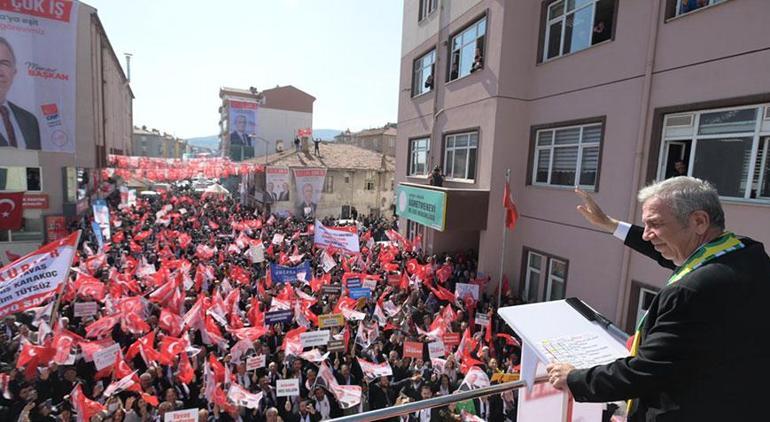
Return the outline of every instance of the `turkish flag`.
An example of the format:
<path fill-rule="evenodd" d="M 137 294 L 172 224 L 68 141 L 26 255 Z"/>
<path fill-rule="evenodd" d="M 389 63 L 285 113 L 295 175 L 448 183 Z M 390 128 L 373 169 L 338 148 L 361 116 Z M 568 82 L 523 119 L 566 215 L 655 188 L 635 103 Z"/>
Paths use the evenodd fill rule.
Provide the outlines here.
<path fill-rule="evenodd" d="M 5 230 L 18 230 L 22 227 L 23 203 L 24 192 L 18 192 L 14 193 L 0 193 L 0 229 Z"/>
<path fill-rule="evenodd" d="M 512 199 L 510 187 L 507 181 L 504 187 L 503 199 L 503 203 L 505 210 L 505 224 L 507 229 L 512 230 L 515 228 L 519 215 L 515 204 Z"/>

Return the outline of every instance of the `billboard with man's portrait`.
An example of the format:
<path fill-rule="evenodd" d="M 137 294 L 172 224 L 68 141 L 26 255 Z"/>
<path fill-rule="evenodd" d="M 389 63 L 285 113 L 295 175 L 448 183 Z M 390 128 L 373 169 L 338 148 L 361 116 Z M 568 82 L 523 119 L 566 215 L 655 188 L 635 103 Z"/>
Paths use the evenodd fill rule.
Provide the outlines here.
<path fill-rule="evenodd" d="M 37 1 L 0 1 L 0 147 L 73 153 L 75 149 L 76 87 L 76 50 L 78 2 L 65 0 L 41 0 Z"/>
<path fill-rule="evenodd" d="M 267 184 L 266 189 L 266 193 L 270 198 L 272 202 L 282 202 L 290 200 L 290 176 L 288 167 L 267 167 L 266 170 Z"/>
<path fill-rule="evenodd" d="M 297 215 L 308 217 L 315 216 L 317 205 L 320 201 L 327 170 L 324 168 L 294 168 L 293 171 L 295 180 L 296 192 L 295 202 L 297 209 Z"/>
<path fill-rule="evenodd" d="M 243 99 L 239 100 L 233 99 L 228 99 L 228 105 L 229 142 L 231 146 L 243 146 L 254 147 L 254 137 L 257 131 L 257 119 L 258 103 Z"/>

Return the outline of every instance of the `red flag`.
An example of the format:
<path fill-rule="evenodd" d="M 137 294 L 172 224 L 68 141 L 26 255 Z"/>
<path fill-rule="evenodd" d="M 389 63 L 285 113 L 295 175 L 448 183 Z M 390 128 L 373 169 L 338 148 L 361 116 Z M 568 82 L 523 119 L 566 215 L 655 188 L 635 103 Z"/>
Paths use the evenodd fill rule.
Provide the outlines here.
<path fill-rule="evenodd" d="M 402 290 L 408 290 L 409 286 L 409 280 L 406 271 L 402 273 L 400 281 L 399 288 Z"/>
<path fill-rule="evenodd" d="M 166 336 L 160 341 L 159 348 L 159 362 L 165 365 L 172 365 L 175 357 L 181 353 L 183 353 L 187 347 L 187 340 L 170 336 Z"/>
<path fill-rule="evenodd" d="M 504 187 L 503 200 L 503 205 L 505 209 L 505 224 L 507 229 L 512 230 L 514 229 L 518 219 L 519 215 L 515 204 L 512 199 L 509 183 L 507 181 Z"/>
<path fill-rule="evenodd" d="M 521 347 L 521 346 L 520 342 L 511 335 L 509 334 L 502 333 L 498 333 L 497 335 L 496 333 L 496 337 L 505 339 L 506 344 L 513 346 Z"/>
<path fill-rule="evenodd" d="M 120 319 L 120 315 L 112 315 L 103 317 L 96 321 L 88 325 L 85 329 L 86 333 L 86 337 L 91 338 L 97 338 L 102 337 L 110 333 L 113 327 L 118 323 Z"/>
<path fill-rule="evenodd" d="M 13 263 L 14 262 L 22 257 L 22 255 L 18 255 L 13 253 L 10 251 L 6 251 L 5 254 L 9 261 L 9 263 Z"/>
<path fill-rule="evenodd" d="M 62 325 L 57 324 L 52 345 L 56 351 L 56 355 L 54 357 L 54 362 L 61 365 L 65 363 L 69 358 L 72 347 L 84 340 L 82 337 L 68 330 L 60 327 Z"/>
<path fill-rule="evenodd" d="M 70 394 L 70 400 L 73 407 L 78 416 L 78 420 L 87 421 L 91 420 L 91 417 L 101 412 L 105 409 L 102 405 L 95 401 L 88 399 L 83 392 L 79 382 Z"/>
<path fill-rule="evenodd" d="M 23 202 L 24 192 L 18 192 L 14 193 L 0 193 L 0 230 L 17 230 L 21 229 L 23 220 Z"/>
<path fill-rule="evenodd" d="M 172 336 L 177 337 L 181 334 L 183 327 L 183 318 L 175 313 L 170 311 L 166 308 L 163 308 L 160 315 L 159 323 L 159 327 L 164 330 Z"/>
<path fill-rule="evenodd" d="M 245 285 L 249 284 L 251 275 L 250 272 L 244 269 L 238 265 L 233 265 L 230 269 L 230 278 L 240 284 Z"/>
<path fill-rule="evenodd" d="M 194 375 L 194 371 L 191 365 L 188 357 L 186 352 L 182 352 L 180 356 L 179 363 L 179 371 L 177 375 L 177 379 L 181 382 L 185 384 L 189 384 L 193 381 Z"/>

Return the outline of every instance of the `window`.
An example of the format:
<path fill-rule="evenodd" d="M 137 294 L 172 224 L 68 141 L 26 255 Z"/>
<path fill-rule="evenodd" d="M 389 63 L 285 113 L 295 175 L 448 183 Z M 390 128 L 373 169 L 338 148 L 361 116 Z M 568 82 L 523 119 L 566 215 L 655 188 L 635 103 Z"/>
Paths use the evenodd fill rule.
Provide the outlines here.
<path fill-rule="evenodd" d="M 374 179 L 370 178 L 368 178 L 365 182 L 365 190 L 370 191 L 376 190 L 375 189 L 375 183 Z"/>
<path fill-rule="evenodd" d="M 435 49 L 434 49 L 414 61 L 413 70 L 412 92 L 412 96 L 417 96 L 430 91 L 433 87 L 435 64 Z"/>
<path fill-rule="evenodd" d="M 531 250 L 525 247 L 524 254 L 523 279 L 524 283 L 521 295 L 524 301 L 529 302 L 548 301 L 564 299 L 566 296 L 566 287 L 568 267 L 568 261 L 542 252 Z"/>
<path fill-rule="evenodd" d="M 770 105 L 765 104 L 715 110 L 706 110 L 666 115 L 664 119 L 661 154 L 659 158 L 658 180 L 679 175 L 689 175 L 710 181 L 724 198 L 749 200 L 768 203 L 770 198 L 770 119 L 765 118 Z"/>
<path fill-rule="evenodd" d="M 0 167 L 0 191 L 19 191 L 38 192 L 42 191 L 41 167 Z"/>
<path fill-rule="evenodd" d="M 527 265 L 524 292 L 524 300 L 527 302 L 537 302 L 539 286 L 543 264 L 545 257 L 537 253 L 529 251 L 527 255 Z"/>
<path fill-rule="evenodd" d="M 485 47 L 486 17 L 483 17 L 456 35 L 451 38 L 450 49 L 450 64 L 449 81 L 457 79 L 483 68 Z"/>
<path fill-rule="evenodd" d="M 350 174 L 345 174 L 344 179 L 346 184 L 349 184 L 350 182 Z"/>
<path fill-rule="evenodd" d="M 565 291 L 567 268 L 566 262 L 556 259 L 550 259 L 548 281 L 544 298 L 544 301 L 560 300 L 565 298 Z"/>
<path fill-rule="evenodd" d="M 535 147 L 533 161 L 532 180 L 534 185 L 573 186 L 579 185 L 584 188 L 593 190 L 596 186 L 599 167 L 599 156 L 603 125 L 599 123 L 562 127 L 538 130 L 535 137 Z"/>
<path fill-rule="evenodd" d="M 426 226 L 420 224 L 410 220 L 407 220 L 407 230 L 406 234 L 406 238 L 413 241 L 419 235 L 421 239 L 425 237 Z M 423 245 L 414 245 L 421 248 Z"/>
<path fill-rule="evenodd" d="M 476 156 L 478 141 L 478 132 L 463 133 L 450 135 L 445 136 L 444 173 L 448 178 L 461 179 L 475 179 L 475 174 Z"/>
<path fill-rule="evenodd" d="M 334 177 L 330 175 L 327 175 L 324 182 L 323 192 L 326 193 L 333 193 L 334 179 Z"/>
<path fill-rule="evenodd" d="M 667 12 L 667 18 L 683 15 L 705 7 L 715 5 L 723 2 L 727 0 L 669 0 L 668 5 L 669 9 Z"/>
<path fill-rule="evenodd" d="M 439 0 L 419 0 L 418 22 L 423 20 L 435 10 Z"/>
<path fill-rule="evenodd" d="M 547 6 L 543 39 L 544 39 L 542 60 L 546 61 L 553 58 L 576 52 L 610 39 L 613 33 L 615 0 L 558 0 L 551 3 Z"/>
<path fill-rule="evenodd" d="M 430 138 L 422 138 L 410 140 L 409 150 L 408 175 L 413 176 L 422 175 L 426 175 L 429 171 L 427 162 L 430 149 Z"/>

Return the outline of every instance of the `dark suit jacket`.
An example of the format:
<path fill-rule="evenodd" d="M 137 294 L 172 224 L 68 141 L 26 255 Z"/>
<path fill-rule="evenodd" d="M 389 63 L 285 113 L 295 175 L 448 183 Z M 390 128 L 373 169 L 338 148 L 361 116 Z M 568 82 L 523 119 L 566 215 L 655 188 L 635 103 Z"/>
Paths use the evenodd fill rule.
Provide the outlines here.
<path fill-rule="evenodd" d="M 26 149 L 35 150 L 40 150 L 41 148 L 40 130 L 38 121 L 34 114 L 20 107 L 9 101 L 8 103 L 9 107 L 12 112 L 19 127 L 18 128 L 24 139 L 26 145 Z M 1 135 L 0 134 L 0 139 L 2 139 L 4 145 L 8 145 L 8 140 Z"/>
<path fill-rule="evenodd" d="M 740 238 L 746 247 L 711 260 L 683 277 L 676 283 L 664 287 L 652 301 L 643 329 L 644 333 L 638 356 L 623 358 L 609 364 L 571 372 L 567 383 L 576 400 L 600 402 L 635 399 L 634 409 L 629 416 L 629 421 L 713 421 L 746 420 L 756 416 L 757 404 L 766 400 L 767 381 L 770 377 L 770 366 L 766 363 L 770 353 L 770 342 L 765 334 L 767 317 L 767 301 L 770 296 L 770 261 L 762 244 L 747 238 Z M 670 262 L 665 260 L 642 237 L 642 228 L 633 226 L 625 243 L 670 268 Z"/>
<path fill-rule="evenodd" d="M 239 133 L 235 131 L 234 131 L 230 133 L 230 144 L 232 145 L 251 146 L 251 142 L 250 137 L 248 134 L 243 134 L 246 136 L 242 137 L 241 137 Z"/>
<path fill-rule="evenodd" d="M 441 408 L 434 408 L 430 409 L 430 422 L 440 422 L 444 420 L 439 413 L 440 409 Z M 417 413 L 411 414 L 409 416 L 409 422 L 421 422 L 419 416 L 419 412 L 415 412 Z"/>

